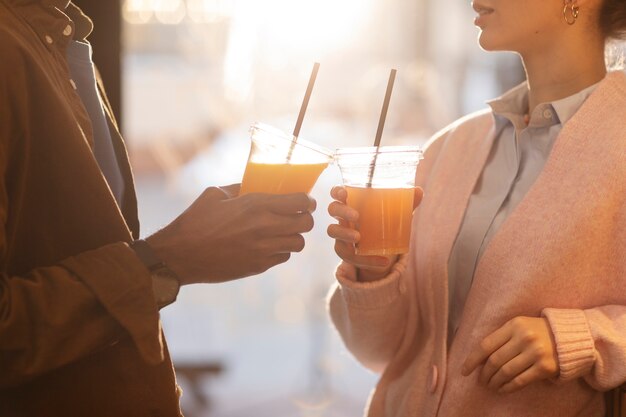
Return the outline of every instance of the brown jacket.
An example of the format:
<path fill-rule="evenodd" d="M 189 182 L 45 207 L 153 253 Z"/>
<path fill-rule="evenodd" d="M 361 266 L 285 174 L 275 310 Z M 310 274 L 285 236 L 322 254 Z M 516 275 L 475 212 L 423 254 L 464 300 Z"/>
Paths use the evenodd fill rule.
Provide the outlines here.
<path fill-rule="evenodd" d="M 148 271 L 125 243 L 138 236 L 139 228 L 132 176 L 125 149 L 109 107 L 110 128 L 120 164 L 126 180 L 125 204 L 120 210 L 93 156 L 93 138 L 89 118 L 73 86 L 65 58 L 65 49 L 70 38 L 83 39 L 91 32 L 92 24 L 77 7 L 66 0 L 0 0 L 0 416 L 180 416 L 179 404 L 173 369 L 163 340 Z"/>

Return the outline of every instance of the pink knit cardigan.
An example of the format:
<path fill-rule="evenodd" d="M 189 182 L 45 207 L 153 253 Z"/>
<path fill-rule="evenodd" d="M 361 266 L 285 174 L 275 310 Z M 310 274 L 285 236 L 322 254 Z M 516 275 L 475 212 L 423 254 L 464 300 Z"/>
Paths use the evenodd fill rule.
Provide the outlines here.
<path fill-rule="evenodd" d="M 604 410 L 603 392 L 626 382 L 626 74 L 614 71 L 605 78 L 574 117 L 564 126 L 541 175 L 520 204 L 502 226 L 480 259 L 457 334 L 448 350 L 447 345 L 448 302 L 447 263 L 470 196 L 481 173 L 495 135 L 493 117 L 488 111 L 473 115 L 448 127 L 431 141 L 417 173 L 417 184 L 423 187 L 426 195 L 414 216 L 410 253 L 397 263 L 389 276 L 375 283 L 356 282 L 354 268 L 344 263 L 337 269 L 337 286 L 331 290 L 329 305 L 331 317 L 348 349 L 363 365 L 383 374 L 369 402 L 367 414 L 372 417 L 442 417 L 603 416 Z M 497 394 L 477 384 L 478 371 L 467 377 L 461 376 L 461 364 L 483 338 L 516 316 L 547 316 L 556 340 L 560 370 L 559 379 L 538 382 L 512 394 Z"/>

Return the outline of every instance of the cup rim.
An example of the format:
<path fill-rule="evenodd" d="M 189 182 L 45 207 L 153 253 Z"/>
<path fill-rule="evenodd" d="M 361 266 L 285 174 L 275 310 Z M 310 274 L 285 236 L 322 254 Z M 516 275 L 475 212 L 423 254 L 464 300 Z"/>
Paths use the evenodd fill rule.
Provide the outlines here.
<path fill-rule="evenodd" d="M 296 138 L 292 135 L 288 134 L 277 128 L 265 123 L 256 122 L 250 127 L 250 132 L 253 133 L 258 130 L 267 133 L 291 143 Z M 307 140 L 303 139 L 300 135 L 297 139 L 297 145 L 327 156 L 331 162 L 334 160 L 334 152 L 330 149 Z"/>
<path fill-rule="evenodd" d="M 423 151 L 419 145 L 399 145 L 397 146 L 391 145 L 389 146 L 383 146 L 377 147 L 373 146 L 367 147 L 356 147 L 336 148 L 334 155 L 335 159 L 342 156 L 369 155 L 380 154 L 407 153 L 416 153 L 419 155 L 419 159 L 423 159 Z"/>

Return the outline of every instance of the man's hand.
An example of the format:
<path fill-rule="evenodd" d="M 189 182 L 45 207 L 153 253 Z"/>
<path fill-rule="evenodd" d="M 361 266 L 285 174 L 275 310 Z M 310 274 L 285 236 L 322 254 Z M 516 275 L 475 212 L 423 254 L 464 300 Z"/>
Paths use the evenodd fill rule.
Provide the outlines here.
<path fill-rule="evenodd" d="M 165 228 L 146 239 L 159 258 L 180 277 L 181 284 L 222 282 L 260 273 L 289 259 L 291 252 L 300 252 L 305 244 L 302 234 L 311 230 L 313 226 L 312 213 L 316 206 L 315 200 L 302 193 L 285 195 L 249 194 L 237 198 L 239 189 L 238 185 L 208 188 L 187 210 Z"/>
<path fill-rule="evenodd" d="M 484 339 L 476 349 L 470 353 L 463 366 L 462 375 L 469 376 L 476 368 L 480 368 L 479 382 L 500 393 L 509 393 L 519 390 L 529 384 L 538 381 L 559 376 L 559 365 L 554 338 L 548 322 L 546 318 L 516 317 Z"/>

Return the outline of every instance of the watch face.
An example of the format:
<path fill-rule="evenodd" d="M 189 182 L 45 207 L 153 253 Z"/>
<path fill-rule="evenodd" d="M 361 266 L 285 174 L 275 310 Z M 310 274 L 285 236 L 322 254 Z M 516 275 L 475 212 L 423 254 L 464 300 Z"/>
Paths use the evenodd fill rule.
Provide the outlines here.
<path fill-rule="evenodd" d="M 157 303 L 160 306 L 167 305 L 175 301 L 179 291 L 180 285 L 177 276 L 169 268 L 163 267 L 152 272 L 152 279 L 153 289 Z"/>

